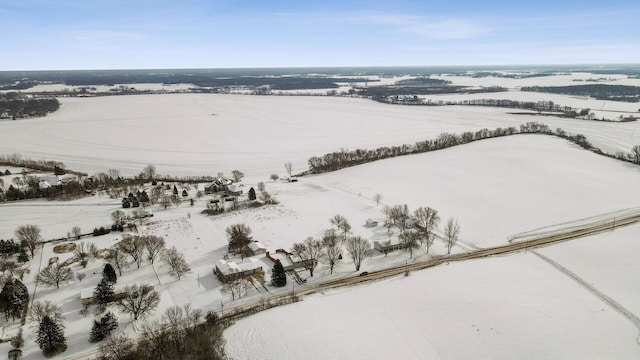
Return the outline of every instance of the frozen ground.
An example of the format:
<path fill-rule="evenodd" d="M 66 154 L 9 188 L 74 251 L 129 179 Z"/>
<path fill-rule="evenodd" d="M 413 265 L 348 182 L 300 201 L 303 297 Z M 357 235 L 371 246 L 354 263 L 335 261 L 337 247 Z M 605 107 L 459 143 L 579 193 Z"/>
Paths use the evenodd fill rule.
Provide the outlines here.
<path fill-rule="evenodd" d="M 153 318 L 157 319 L 168 306 L 190 304 L 205 311 L 227 309 L 268 294 L 263 288 L 252 288 L 247 297 L 233 302 L 212 273 L 214 262 L 226 253 L 225 227 L 242 221 L 252 228 L 254 238 L 266 244 L 269 251 L 286 248 L 308 236 L 318 237 L 330 226 L 329 218 L 339 212 L 352 223 L 352 232 L 373 241 L 389 238 L 384 227 L 364 228 L 367 217 L 381 221 L 383 204 L 408 203 L 411 209 L 421 206 L 434 206 L 443 218 L 456 217 L 462 225 L 461 241 L 454 252 L 505 243 L 511 233 L 540 229 L 567 219 L 573 220 L 636 206 L 640 202 L 635 188 L 640 174 L 636 167 L 586 152 L 563 140 L 547 136 L 521 135 L 478 142 L 442 151 L 390 159 L 327 174 L 301 178 L 297 183 L 265 181 L 266 177 L 246 177 L 247 187 L 264 180 L 268 191 L 282 203 L 278 205 L 208 217 L 200 213 L 209 197 L 197 199 L 192 208 L 187 201 L 177 208 L 153 208 L 155 216 L 139 229 L 140 233 L 158 235 L 183 252 L 193 271 L 178 281 L 169 276 L 163 264 L 144 262 L 140 271 L 133 265 L 126 269 L 117 284 L 152 283 L 161 293 L 162 301 Z M 637 330 L 615 311 L 604 306 L 580 285 L 531 253 L 517 256 L 462 264 L 454 264 L 373 285 L 308 297 L 303 303 L 261 314 L 243 321 L 228 331 L 230 350 L 236 359 L 283 358 L 274 351 L 290 347 L 284 358 L 300 358 L 302 348 L 329 358 L 389 358 L 388 347 L 400 358 L 464 358 L 477 353 L 479 358 L 555 358 L 608 358 L 614 348 L 618 358 L 632 358 Z M 11 237 L 16 227 L 25 223 L 39 223 L 46 238 L 60 238 L 76 224 L 87 230 L 110 223 L 109 213 L 120 208 L 119 200 L 97 196 L 69 202 L 30 201 L 0 205 L 0 238 Z M 621 253 L 607 251 L 606 259 L 624 266 L 606 268 L 604 259 L 585 267 L 587 259 L 598 259 L 598 241 L 589 247 L 590 255 L 572 257 L 579 240 L 561 245 L 568 249 L 556 254 L 545 248 L 543 254 L 566 266 L 602 290 L 633 311 L 639 297 L 630 272 L 637 273 L 634 244 L 614 234 L 618 240 Z M 71 340 L 66 356 L 85 352 L 93 347 L 86 341 L 92 318 L 80 315 L 80 289 L 96 286 L 103 264 L 99 259 L 83 270 L 75 263 L 72 270 L 88 274 L 81 284 L 75 280 L 60 290 L 37 288 L 36 300 L 50 300 L 63 306 L 67 335 Z M 428 256 L 423 249 L 416 251 L 412 260 L 402 250 L 385 256 L 377 253 L 362 264 L 369 271 L 429 258 L 447 252 L 439 240 Z M 347 259 L 339 263 L 332 276 L 325 264 L 320 264 L 313 279 L 308 277 L 308 286 L 332 278 L 357 275 L 351 262 Z M 38 251 L 25 281 L 32 294 L 37 269 L 55 255 L 64 261 L 70 254 L 54 255 L 50 244 Z M 121 239 L 119 232 L 104 236 L 84 238 L 104 249 Z M 280 332 L 265 328 L 263 317 L 273 313 L 284 330 L 282 339 L 269 337 Z M 39 358 L 31 330 L 25 330 L 25 359 Z M 130 318 L 111 307 L 120 320 L 119 333 L 135 334 Z M 258 257 L 266 269 L 267 287 L 271 265 L 264 257 Z M 379 206 L 370 198 L 378 192 L 384 196 Z M 339 331 L 327 331 L 328 323 L 321 318 L 330 319 Z M 16 332 L 16 326 L 7 326 L 4 335 Z M 352 346 L 340 340 L 351 334 Z M 369 308 L 356 306 L 366 297 Z M 365 347 L 362 357 L 350 352 Z M 314 347 L 321 343 L 330 344 L 319 350 Z"/>
<path fill-rule="evenodd" d="M 403 276 L 365 286 L 338 290 L 306 297 L 302 302 L 266 311 L 239 321 L 225 332 L 228 351 L 233 359 L 535 359 L 636 359 L 640 354 L 638 342 L 638 328 L 594 296 L 531 253 L 451 264 L 424 271 L 414 272 L 408 277 Z"/>
<path fill-rule="evenodd" d="M 68 167 L 92 173 L 115 168 L 128 175 L 137 174 L 149 163 L 156 164 L 159 174 L 208 175 L 239 169 L 248 175 L 265 176 L 272 173 L 283 173 L 283 164 L 289 160 L 294 164 L 294 173 L 307 169 L 307 158 L 342 149 L 367 148 L 408 143 L 437 137 L 442 132 L 460 133 L 469 130 L 514 126 L 530 121 L 544 122 L 553 129 L 560 127 L 568 131 L 583 134 L 596 146 L 607 152 L 629 152 L 632 146 L 640 144 L 640 122 L 611 123 L 543 117 L 509 115 L 510 109 L 467 107 L 397 106 L 354 98 L 222 95 L 203 94 L 173 94 L 100 97 L 96 98 L 61 98 L 61 110 L 44 118 L 0 122 L 0 153 L 19 153 L 27 157 L 63 161 Z"/>
<path fill-rule="evenodd" d="M 511 91 L 487 93 L 467 94 L 420 95 L 420 97 L 428 101 L 437 103 L 441 101 L 446 102 L 452 101 L 459 102 L 471 100 L 486 99 L 511 100 L 525 102 L 530 102 L 551 101 L 558 105 L 571 107 L 575 109 L 590 109 L 597 119 L 617 120 L 621 114 L 623 117 L 634 116 L 640 116 L 640 104 L 629 102 L 599 100 L 582 96 L 574 96 L 548 93 L 528 92 L 515 90 Z M 532 118 L 544 122 L 544 117 Z M 520 111 L 517 109 L 511 109 L 511 111 Z"/>

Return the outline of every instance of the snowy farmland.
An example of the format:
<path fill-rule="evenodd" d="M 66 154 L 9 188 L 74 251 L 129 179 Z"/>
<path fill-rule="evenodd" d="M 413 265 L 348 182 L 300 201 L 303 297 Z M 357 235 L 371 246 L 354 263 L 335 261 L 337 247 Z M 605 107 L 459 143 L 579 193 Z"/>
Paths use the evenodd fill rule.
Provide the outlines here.
<path fill-rule="evenodd" d="M 239 321 L 225 332 L 229 354 L 236 359 L 469 359 L 636 359 L 640 354 L 637 327 L 579 285 L 531 253 L 457 263 L 390 279 L 365 286 L 338 290 L 306 297 L 302 302 L 270 310 Z M 625 283 L 637 291 L 637 272 Z"/>
<path fill-rule="evenodd" d="M 458 133 L 486 128 L 509 127 L 532 121 L 545 122 L 552 129 L 560 127 L 571 133 L 581 133 L 596 146 L 609 153 L 629 152 L 632 146 L 640 144 L 640 122 L 611 123 L 544 117 L 511 115 L 508 109 L 455 106 L 439 107 L 391 105 L 355 98 L 189 94 L 97 97 L 93 98 L 61 98 L 61 110 L 44 118 L 15 121 L 0 121 L 0 153 L 19 153 L 27 157 L 62 161 L 70 168 L 91 173 L 117 168 L 127 175 L 138 174 L 146 164 L 155 164 L 160 174 L 187 175 L 208 175 L 240 169 L 248 175 L 265 176 L 272 173 L 282 173 L 284 162 L 292 161 L 295 173 L 306 170 L 308 158 L 341 149 L 368 148 L 403 144 L 436 137 L 443 132 Z"/>
<path fill-rule="evenodd" d="M 214 262 L 226 255 L 226 227 L 245 222 L 268 250 L 286 249 L 310 236 L 319 237 L 330 227 L 329 218 L 337 213 L 345 216 L 352 225 L 352 233 L 374 242 L 390 238 L 385 227 L 365 227 L 367 218 L 383 223 L 383 205 L 408 204 L 411 210 L 425 205 L 438 209 L 443 222 L 454 216 L 462 226 L 461 239 L 454 253 L 504 244 L 518 234 L 556 229 L 591 218 L 639 208 L 639 167 L 593 154 L 559 138 L 537 135 L 521 135 L 490 139 L 440 151 L 384 160 L 331 173 L 304 177 L 296 183 L 267 181 L 270 173 L 284 174 L 284 162 L 293 161 L 294 172 L 305 171 L 307 158 L 339 149 L 402 144 L 435 137 L 441 133 L 514 126 L 533 120 L 584 135 L 596 146 L 612 153 L 640 144 L 639 123 L 608 123 L 556 118 L 509 115 L 509 109 L 466 107 L 414 107 L 389 105 L 355 98 L 173 94 L 61 99 L 61 110 L 45 118 L 0 122 L 0 153 L 19 153 L 26 157 L 62 161 L 70 168 L 91 173 L 116 168 L 128 175 L 137 174 L 148 164 L 156 165 L 159 173 L 177 175 L 211 175 L 236 169 L 246 172 L 245 185 L 254 187 L 261 180 L 280 204 L 210 216 L 200 214 L 210 197 L 195 198 L 195 188 L 188 191 L 195 204 L 169 208 L 153 207 L 154 217 L 138 227 L 139 234 L 159 235 L 183 254 L 193 270 L 179 281 L 171 277 L 164 265 L 144 262 L 140 270 L 133 265 L 125 270 L 118 284 L 151 283 L 161 292 L 161 303 L 151 320 L 158 319 L 168 306 L 190 304 L 205 311 L 227 309 L 279 292 L 269 284 L 271 263 L 263 256 L 254 259 L 265 265 L 267 284 L 250 289 L 246 297 L 234 301 L 212 273 Z M 565 359 L 638 358 L 637 326 L 536 253 L 529 252 L 499 258 L 456 263 L 360 287 L 336 290 L 307 297 L 301 302 L 243 319 L 225 333 L 230 354 L 237 359 L 265 359 L 332 358 L 561 358 Z M 539 254 L 567 268 L 637 316 L 640 296 L 636 286 L 639 263 L 634 258 L 638 225 L 538 250 Z M 99 193 L 92 197 L 66 202 L 38 200 L 0 204 L 0 238 L 9 239 L 20 224 L 38 223 L 45 239 L 62 238 L 75 225 L 86 231 L 110 224 L 110 212 L 120 208 L 120 201 Z M 38 287 L 34 300 L 50 300 L 62 306 L 70 348 L 60 357 L 88 355 L 96 346 L 87 342 L 92 316 L 81 315 L 80 290 L 97 285 L 104 262 L 96 260 L 85 269 L 72 265 L 74 271 L 88 274 L 81 283 L 75 280 L 59 290 Z M 447 253 L 441 241 L 437 241 L 428 255 L 420 248 L 409 261 L 407 252 L 375 253 L 362 264 L 367 271 L 428 259 Z M 330 276 L 327 264 L 320 264 L 313 279 L 303 272 L 308 287 L 326 280 L 358 275 L 347 256 Z M 33 295 L 37 269 L 55 255 L 63 261 L 72 254 L 54 254 L 52 243 L 38 250 L 24 281 Z M 37 359 L 41 356 L 29 321 L 25 327 L 24 359 Z M 105 249 L 122 239 L 122 233 L 82 238 Z M 135 336 L 135 327 L 124 312 L 115 311 L 121 323 L 117 332 Z M 5 327 L 5 336 L 18 330 L 15 324 Z M 381 205 L 374 202 L 374 194 L 382 194 Z M 10 348 L 6 343 L 0 345 L 0 353 Z"/>

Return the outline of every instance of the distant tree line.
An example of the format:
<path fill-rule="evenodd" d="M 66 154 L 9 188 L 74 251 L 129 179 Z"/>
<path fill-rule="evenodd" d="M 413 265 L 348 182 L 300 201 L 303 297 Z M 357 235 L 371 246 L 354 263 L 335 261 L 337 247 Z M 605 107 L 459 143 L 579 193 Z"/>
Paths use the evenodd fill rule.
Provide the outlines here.
<path fill-rule="evenodd" d="M 606 100 L 632 102 L 640 102 L 640 87 L 636 86 L 599 84 L 588 84 L 586 85 L 558 86 L 548 87 L 538 86 L 522 87 L 520 91 L 541 92 L 572 95 L 585 96 L 589 96 L 599 100 Z"/>
<path fill-rule="evenodd" d="M 374 100 L 388 102 L 388 100 L 396 96 L 417 95 L 452 94 L 468 94 L 494 92 L 502 92 L 508 89 L 501 87 L 491 87 L 475 89 L 465 86 L 442 84 L 432 84 L 421 86 L 380 86 L 361 88 L 357 89 L 357 94 L 361 96 L 370 98 Z"/>
<path fill-rule="evenodd" d="M 550 129 L 548 125 L 536 122 L 530 122 L 520 125 L 519 129 L 513 127 L 503 128 L 499 127 L 491 130 L 485 128 L 474 132 L 468 131 L 460 134 L 442 133 L 435 139 L 420 141 L 413 144 L 405 144 L 398 146 L 388 146 L 371 149 L 341 150 L 323 155 L 311 157 L 308 161 L 309 168 L 308 173 L 321 173 L 333 171 L 378 160 L 405 155 L 434 151 L 485 139 L 520 134 L 543 134 L 557 136 L 568 140 L 586 149 L 599 154 L 625 161 L 640 164 L 640 146 L 634 146 L 629 154 L 619 153 L 615 155 L 607 154 L 596 148 L 581 134 L 570 135 L 560 128 L 554 131 Z"/>
<path fill-rule="evenodd" d="M 40 117 L 45 116 L 49 113 L 57 111 L 60 105 L 56 98 L 28 98 L 20 95 L 14 92 L 4 94 L 0 94 L 0 116 L 4 115 L 5 118 L 17 119 L 31 117 Z"/>
<path fill-rule="evenodd" d="M 23 158 L 20 154 L 16 154 L 4 155 L 0 154 L 0 165 L 5 166 L 21 167 L 36 170 L 52 172 L 63 170 L 62 174 L 66 173 L 70 173 L 78 175 L 82 175 L 86 176 L 86 174 L 79 172 L 64 170 L 66 166 L 62 162 L 47 160 L 38 160 L 27 158 Z"/>

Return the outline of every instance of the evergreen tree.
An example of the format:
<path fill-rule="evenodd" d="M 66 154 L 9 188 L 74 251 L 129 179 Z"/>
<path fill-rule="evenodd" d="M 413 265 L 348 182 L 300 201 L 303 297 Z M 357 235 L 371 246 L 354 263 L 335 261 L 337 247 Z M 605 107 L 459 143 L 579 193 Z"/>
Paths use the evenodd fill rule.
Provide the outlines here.
<path fill-rule="evenodd" d="M 4 311 L 5 318 L 8 322 L 10 315 L 14 320 L 20 318 L 25 308 L 28 304 L 29 300 L 28 290 L 24 284 L 18 279 L 14 279 L 6 282 L 0 294 L 0 311 Z"/>
<path fill-rule="evenodd" d="M 89 341 L 93 343 L 101 341 L 111 334 L 112 331 L 116 329 L 118 325 L 116 317 L 111 312 L 107 312 L 100 320 L 101 321 L 94 320 L 93 326 L 90 334 Z"/>
<path fill-rule="evenodd" d="M 256 200 L 256 193 L 254 188 L 252 187 L 251 187 L 248 193 L 248 196 L 249 200 Z"/>
<path fill-rule="evenodd" d="M 285 286 L 287 282 L 285 270 L 280 261 L 276 261 L 272 270 L 272 285 L 276 287 L 283 287 Z"/>
<path fill-rule="evenodd" d="M 35 340 L 46 357 L 50 357 L 65 351 L 67 347 L 62 327 L 46 315 L 45 315 L 40 322 L 39 329 Z"/>
<path fill-rule="evenodd" d="M 115 271 L 112 265 L 108 263 L 104 265 L 103 274 L 103 278 L 105 278 L 110 282 L 115 284 L 117 281 L 117 276 Z"/>
<path fill-rule="evenodd" d="M 115 293 L 113 285 L 106 277 L 104 277 L 96 287 L 94 293 L 94 299 L 97 304 L 104 305 L 108 304 L 112 300 Z"/>
<path fill-rule="evenodd" d="M 18 262 L 23 263 L 29 261 L 29 256 L 26 252 L 25 248 L 21 248 L 18 256 L 17 259 Z"/>

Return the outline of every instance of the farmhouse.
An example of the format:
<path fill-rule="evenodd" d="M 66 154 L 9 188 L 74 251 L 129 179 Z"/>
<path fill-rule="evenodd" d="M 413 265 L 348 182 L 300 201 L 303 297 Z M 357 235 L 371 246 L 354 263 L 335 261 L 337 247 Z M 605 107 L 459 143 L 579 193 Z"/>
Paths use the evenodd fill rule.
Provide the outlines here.
<path fill-rule="evenodd" d="M 232 180 L 221 177 L 219 177 L 215 179 L 212 182 L 205 186 L 204 191 L 205 189 L 205 194 L 211 194 L 227 190 L 227 186 L 232 184 Z"/>
<path fill-rule="evenodd" d="M 52 186 L 56 186 L 61 184 L 61 182 L 57 175 L 46 175 L 45 176 L 41 176 L 39 179 L 39 184 L 38 184 L 40 189 L 47 189 L 51 187 Z"/>
<path fill-rule="evenodd" d="M 214 269 L 214 272 L 221 282 L 226 283 L 247 276 L 258 273 L 264 273 L 261 264 L 255 259 L 249 259 L 249 262 L 238 264 L 232 261 L 227 262 L 227 261 L 221 259 L 218 260 Z"/>
<path fill-rule="evenodd" d="M 397 242 L 393 242 L 389 241 L 381 243 L 377 241 L 374 241 L 373 245 L 374 249 L 380 252 L 385 253 L 405 248 L 406 244 L 401 243 Z"/>

